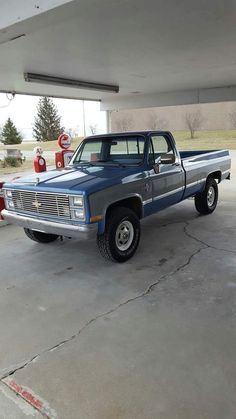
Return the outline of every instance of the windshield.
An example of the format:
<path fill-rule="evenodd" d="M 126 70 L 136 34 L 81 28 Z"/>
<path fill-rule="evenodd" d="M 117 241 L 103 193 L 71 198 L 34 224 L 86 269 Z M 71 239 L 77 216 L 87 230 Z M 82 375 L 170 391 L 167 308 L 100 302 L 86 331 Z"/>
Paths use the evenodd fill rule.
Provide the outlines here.
<path fill-rule="evenodd" d="M 115 137 L 104 137 L 93 139 L 86 139 L 79 148 L 71 162 L 71 164 L 81 163 L 79 164 L 102 165 L 120 165 L 124 166 L 129 165 L 135 165 L 139 164 L 143 161 L 144 147 L 144 137 L 140 136 L 135 136 L 119 137 L 113 136 Z"/>

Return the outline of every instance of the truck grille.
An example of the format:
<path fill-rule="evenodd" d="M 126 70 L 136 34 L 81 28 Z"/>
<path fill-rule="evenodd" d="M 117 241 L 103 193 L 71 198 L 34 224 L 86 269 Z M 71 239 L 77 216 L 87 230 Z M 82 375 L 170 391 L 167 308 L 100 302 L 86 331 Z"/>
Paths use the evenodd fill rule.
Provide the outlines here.
<path fill-rule="evenodd" d="M 25 212 L 36 213 L 36 214 L 66 218 L 70 219 L 70 213 L 69 200 L 68 196 L 60 194 L 46 193 L 42 192 L 20 191 L 16 190 L 12 192 L 12 197 L 14 204 L 15 209 Z"/>

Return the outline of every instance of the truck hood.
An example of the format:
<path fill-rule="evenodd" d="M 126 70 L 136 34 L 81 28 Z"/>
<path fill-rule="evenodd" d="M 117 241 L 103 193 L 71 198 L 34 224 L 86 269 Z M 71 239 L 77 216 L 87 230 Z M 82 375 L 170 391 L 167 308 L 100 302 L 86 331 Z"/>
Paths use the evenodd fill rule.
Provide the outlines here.
<path fill-rule="evenodd" d="M 130 176 L 133 177 L 140 169 L 136 167 L 125 167 L 125 168 L 113 166 L 105 167 L 96 166 L 83 168 L 69 167 L 58 170 L 53 170 L 42 173 L 35 173 L 25 177 L 21 177 L 5 185 L 7 187 L 15 187 L 18 189 L 23 189 L 44 190 L 47 188 L 48 191 L 57 189 L 59 191 L 66 191 L 71 190 L 75 192 L 93 192 L 102 188 L 111 186 L 117 183 L 130 181 Z"/>

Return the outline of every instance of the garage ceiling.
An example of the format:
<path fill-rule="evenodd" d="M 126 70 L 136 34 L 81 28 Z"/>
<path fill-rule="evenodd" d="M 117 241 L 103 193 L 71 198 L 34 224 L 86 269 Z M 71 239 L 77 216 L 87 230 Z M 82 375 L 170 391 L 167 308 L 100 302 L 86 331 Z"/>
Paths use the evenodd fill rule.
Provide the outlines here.
<path fill-rule="evenodd" d="M 197 0 L 183 0 L 179 2 L 173 0 L 96 0 L 65 1 L 61 0 L 35 1 L 11 0 L 7 2 L 0 0 L 0 91 L 13 91 L 17 93 L 101 100 L 103 109 L 118 109 L 122 108 L 169 105 L 227 100 L 236 100 L 236 28 L 235 23 L 236 1 L 230 0 Z M 28 72 L 119 86 L 119 93 L 103 92 L 44 84 L 28 83 L 24 80 L 24 72 Z"/>

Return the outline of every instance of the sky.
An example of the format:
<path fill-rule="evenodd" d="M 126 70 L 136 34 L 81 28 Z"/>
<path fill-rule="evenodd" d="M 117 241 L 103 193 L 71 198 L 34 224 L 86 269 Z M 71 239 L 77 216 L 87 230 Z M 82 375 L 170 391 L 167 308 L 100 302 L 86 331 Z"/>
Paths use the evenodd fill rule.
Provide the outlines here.
<path fill-rule="evenodd" d="M 15 98 L 10 102 L 5 94 L 0 94 L 0 128 L 4 125 L 8 117 L 12 119 L 18 130 L 22 133 L 24 140 L 33 140 L 32 129 L 34 122 L 34 118 L 37 113 L 37 105 L 40 98 L 36 96 L 16 95 Z M 61 125 L 65 127 L 65 131 L 69 131 L 73 134 L 80 136 L 84 136 L 83 107 L 82 101 L 69 99 L 52 99 L 57 107 L 59 115 L 61 116 Z M 100 110 L 100 102 L 85 101 L 84 103 L 85 115 L 86 135 L 90 135 L 91 131 L 88 125 L 96 125 L 97 133 L 102 133 L 106 132 L 106 113 Z"/>

